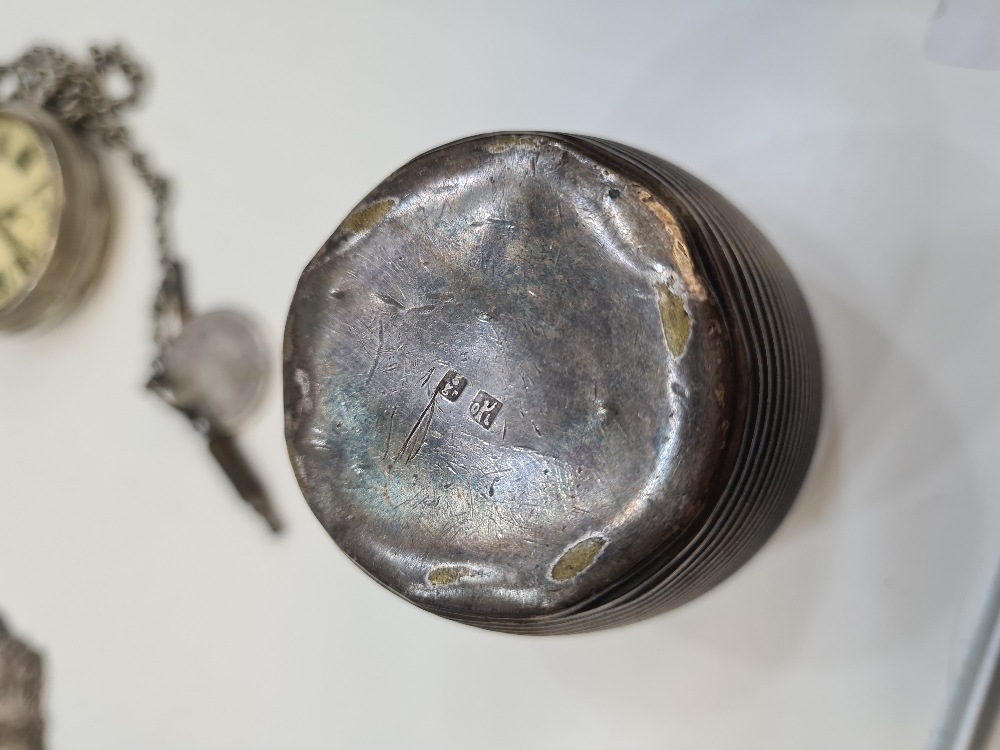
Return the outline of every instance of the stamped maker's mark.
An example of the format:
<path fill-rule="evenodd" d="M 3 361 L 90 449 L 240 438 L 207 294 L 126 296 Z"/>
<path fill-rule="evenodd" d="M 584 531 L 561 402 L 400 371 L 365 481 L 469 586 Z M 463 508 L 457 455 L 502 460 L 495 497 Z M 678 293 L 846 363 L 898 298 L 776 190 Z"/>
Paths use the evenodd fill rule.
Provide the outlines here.
<path fill-rule="evenodd" d="M 402 457 L 407 464 L 418 454 L 427 437 L 434 415 L 436 402 L 439 395 L 447 401 L 453 403 L 458 401 L 468 385 L 468 379 L 454 369 L 449 369 L 438 384 L 413 427 L 407 435 L 396 456 L 396 462 Z M 469 407 L 470 417 L 480 426 L 488 430 L 492 427 L 503 405 L 501 401 L 483 390 L 479 390 Z"/>
<path fill-rule="evenodd" d="M 437 388 L 437 392 L 441 394 L 443 398 L 451 402 L 455 402 L 459 399 L 468 383 L 468 380 L 453 369 L 450 369 L 440 382 Z"/>
<path fill-rule="evenodd" d="M 487 430 L 492 426 L 503 405 L 501 401 L 495 397 L 484 391 L 480 390 L 475 397 L 469 408 L 472 419 Z"/>

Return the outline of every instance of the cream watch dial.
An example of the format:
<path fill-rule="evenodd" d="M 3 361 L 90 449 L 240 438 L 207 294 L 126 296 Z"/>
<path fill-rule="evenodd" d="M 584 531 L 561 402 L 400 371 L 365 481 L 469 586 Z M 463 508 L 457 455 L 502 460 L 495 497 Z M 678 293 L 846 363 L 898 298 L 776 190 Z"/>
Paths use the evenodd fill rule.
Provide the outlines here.
<path fill-rule="evenodd" d="M 33 128 L 18 118 L 0 113 L 0 310 L 14 301 L 40 277 L 45 268 L 56 223 L 56 197 L 53 168 L 47 149 Z"/>

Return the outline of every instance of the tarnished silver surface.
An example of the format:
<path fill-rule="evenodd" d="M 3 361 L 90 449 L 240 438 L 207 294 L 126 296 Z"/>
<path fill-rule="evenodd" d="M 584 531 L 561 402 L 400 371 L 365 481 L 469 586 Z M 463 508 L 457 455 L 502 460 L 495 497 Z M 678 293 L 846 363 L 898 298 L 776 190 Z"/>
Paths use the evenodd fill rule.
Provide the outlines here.
<path fill-rule="evenodd" d="M 418 158 L 387 179 L 347 218 L 304 271 L 289 314 L 285 345 L 286 434 L 296 475 L 315 514 L 345 552 L 383 585 L 430 611 L 485 627 L 522 632 L 559 632 L 603 627 L 677 604 L 714 584 L 746 559 L 780 521 L 801 482 L 815 441 L 820 395 L 818 354 L 810 319 L 793 280 L 765 240 L 726 201 L 672 166 L 613 144 L 552 134 L 495 134 L 450 144 Z"/>
<path fill-rule="evenodd" d="M 40 655 L 8 631 L 2 619 L 0 619 L 0 750 L 43 750 L 44 722 L 42 711 L 42 691 L 43 685 L 42 662 Z"/>

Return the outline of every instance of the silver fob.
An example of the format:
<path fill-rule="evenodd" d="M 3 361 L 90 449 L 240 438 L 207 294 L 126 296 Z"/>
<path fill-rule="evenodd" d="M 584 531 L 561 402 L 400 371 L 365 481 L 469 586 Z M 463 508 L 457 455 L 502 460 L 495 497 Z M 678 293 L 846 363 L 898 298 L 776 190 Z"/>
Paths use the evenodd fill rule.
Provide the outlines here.
<path fill-rule="evenodd" d="M 232 310 L 215 310 L 186 319 L 179 333 L 165 346 L 161 359 L 161 370 L 150 382 L 149 387 L 172 406 L 188 416 L 197 430 L 206 437 L 210 452 L 240 495 L 268 524 L 274 532 L 280 531 L 282 524 L 260 480 L 237 445 L 235 436 L 261 405 L 268 385 L 270 365 L 266 343 L 256 323 L 245 314 Z"/>

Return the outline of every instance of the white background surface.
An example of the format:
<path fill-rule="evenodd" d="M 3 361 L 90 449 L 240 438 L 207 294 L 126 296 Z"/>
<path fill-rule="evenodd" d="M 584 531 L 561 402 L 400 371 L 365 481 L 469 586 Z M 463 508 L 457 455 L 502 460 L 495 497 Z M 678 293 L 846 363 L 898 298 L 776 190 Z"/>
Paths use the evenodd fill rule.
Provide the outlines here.
<path fill-rule="evenodd" d="M 535 639 L 482 632 L 423 613 L 370 582 L 331 543 L 300 497 L 285 454 L 278 387 L 245 442 L 277 496 L 291 530 L 277 542 L 237 501 L 189 426 L 142 390 L 151 354 L 148 312 L 156 284 L 149 201 L 120 159 L 111 164 L 122 210 L 116 260 L 97 298 L 56 331 L 0 340 L 0 610 L 48 654 L 50 741 L 55 750 L 274 748 L 788 748 L 928 748 L 1000 554 L 998 367 L 1000 312 L 1000 74 L 935 67 L 921 55 L 932 2 L 872 2 L 472 3 L 170 2 L 6 0 L 0 9 L 0 58 L 10 59 L 38 39 L 83 52 L 88 42 L 124 39 L 152 67 L 156 86 L 134 122 L 139 139 L 180 183 L 175 223 L 199 308 L 236 303 L 264 319 L 277 345 L 294 285 L 304 264 L 356 202 L 393 169 L 427 148 L 468 134 L 499 129 L 553 129 L 611 137 L 674 160 L 732 198 L 771 237 L 800 279 L 814 310 L 826 350 L 831 411 L 829 441 L 798 504 L 776 536 L 748 566 L 709 595 L 681 609 L 637 625 L 586 636 Z"/>

